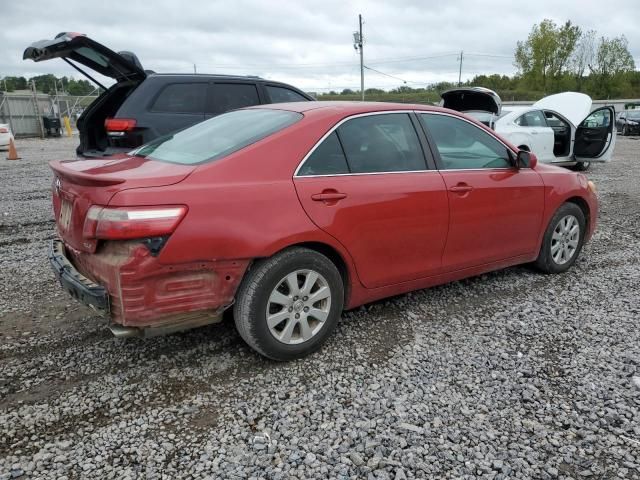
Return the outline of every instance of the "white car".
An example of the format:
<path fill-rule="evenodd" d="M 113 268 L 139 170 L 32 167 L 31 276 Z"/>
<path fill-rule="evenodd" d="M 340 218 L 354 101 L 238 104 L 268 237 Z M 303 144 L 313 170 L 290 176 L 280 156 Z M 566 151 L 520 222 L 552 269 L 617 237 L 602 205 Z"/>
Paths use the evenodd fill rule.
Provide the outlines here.
<path fill-rule="evenodd" d="M 8 149 L 10 141 L 13 137 L 9 125 L 0 123 L 0 149 Z"/>
<path fill-rule="evenodd" d="M 574 92 L 566 92 L 545 97 L 531 106 L 516 108 L 511 111 L 501 110 L 496 114 L 494 107 L 483 114 L 491 113 L 499 117 L 492 123 L 495 131 L 519 148 L 535 153 L 539 161 L 573 168 L 577 170 L 586 170 L 592 162 L 605 162 L 610 160 L 614 150 L 616 135 L 614 118 L 615 114 L 613 107 L 602 107 L 591 112 L 592 100 L 588 95 Z M 484 120 L 473 112 L 466 112 L 480 121 Z M 448 107 L 445 101 L 442 106 Z"/>

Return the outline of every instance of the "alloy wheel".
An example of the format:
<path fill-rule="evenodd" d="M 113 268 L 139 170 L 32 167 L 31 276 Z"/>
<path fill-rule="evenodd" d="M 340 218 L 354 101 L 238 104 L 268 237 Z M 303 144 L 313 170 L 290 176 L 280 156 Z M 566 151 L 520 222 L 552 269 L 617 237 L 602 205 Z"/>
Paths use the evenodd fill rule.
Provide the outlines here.
<path fill-rule="evenodd" d="M 316 335 L 323 327 L 329 315 L 331 306 L 331 290 L 327 281 L 321 274 L 315 271 L 305 269 L 292 272 L 280 280 L 270 294 L 266 309 L 266 320 L 270 333 L 280 342 L 291 345 L 306 342 Z"/>
<path fill-rule="evenodd" d="M 576 217 L 572 215 L 568 215 L 561 218 L 554 229 L 551 240 L 551 255 L 555 263 L 559 265 L 566 264 L 575 254 L 579 245 L 580 235 L 580 228 L 579 223 Z"/>

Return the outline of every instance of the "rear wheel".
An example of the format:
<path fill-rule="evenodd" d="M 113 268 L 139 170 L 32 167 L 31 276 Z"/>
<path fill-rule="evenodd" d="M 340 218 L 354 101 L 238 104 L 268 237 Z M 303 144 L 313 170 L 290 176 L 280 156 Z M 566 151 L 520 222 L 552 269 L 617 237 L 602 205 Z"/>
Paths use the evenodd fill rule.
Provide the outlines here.
<path fill-rule="evenodd" d="M 271 359 L 282 361 L 303 357 L 318 349 L 333 331 L 341 314 L 344 300 L 344 288 L 342 278 L 335 265 L 325 256 L 315 251 L 303 248 L 290 248 L 270 258 L 257 262 L 247 274 L 239 289 L 234 310 L 235 324 L 241 336 L 254 350 Z"/>
<path fill-rule="evenodd" d="M 545 232 L 540 252 L 535 264 L 538 269 L 546 273 L 561 273 L 567 271 L 575 262 L 582 248 L 586 226 L 585 216 L 580 207 L 573 203 L 564 203 L 556 212 L 552 218 Z"/>
<path fill-rule="evenodd" d="M 586 171 L 590 168 L 591 164 L 591 162 L 579 162 L 571 168 L 575 171 Z"/>

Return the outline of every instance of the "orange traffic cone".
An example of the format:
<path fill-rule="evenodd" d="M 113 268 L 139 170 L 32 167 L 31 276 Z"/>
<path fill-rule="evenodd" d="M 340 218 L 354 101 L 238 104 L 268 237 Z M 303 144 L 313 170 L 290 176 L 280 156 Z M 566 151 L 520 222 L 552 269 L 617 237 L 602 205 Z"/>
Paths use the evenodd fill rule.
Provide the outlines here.
<path fill-rule="evenodd" d="M 18 156 L 17 152 L 13 138 L 10 139 L 9 151 L 8 156 L 5 158 L 8 160 L 17 160 L 22 158 Z"/>

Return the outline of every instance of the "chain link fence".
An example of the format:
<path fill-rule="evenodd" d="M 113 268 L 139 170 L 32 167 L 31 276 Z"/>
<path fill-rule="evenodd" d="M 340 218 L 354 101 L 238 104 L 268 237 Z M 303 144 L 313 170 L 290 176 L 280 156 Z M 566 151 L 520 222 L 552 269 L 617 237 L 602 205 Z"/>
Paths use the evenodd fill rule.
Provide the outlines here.
<path fill-rule="evenodd" d="M 64 125 L 61 119 L 68 117 L 74 130 L 77 119 L 85 108 L 94 100 L 97 96 L 86 96 L 52 95 L 29 92 L 24 93 L 14 93 L 0 92 L 0 123 L 8 124 L 15 137 L 38 137 L 43 138 L 48 134 L 44 117 L 51 118 L 56 118 L 60 120 L 60 125 Z"/>

